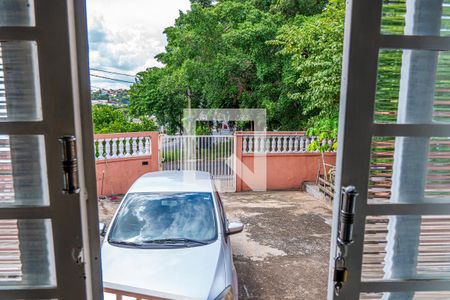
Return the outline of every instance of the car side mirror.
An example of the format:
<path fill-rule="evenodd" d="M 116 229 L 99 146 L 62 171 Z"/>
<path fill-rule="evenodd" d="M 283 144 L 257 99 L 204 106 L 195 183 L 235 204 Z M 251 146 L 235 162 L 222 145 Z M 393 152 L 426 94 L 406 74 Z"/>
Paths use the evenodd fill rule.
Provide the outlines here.
<path fill-rule="evenodd" d="M 106 224 L 104 223 L 99 223 L 99 230 L 100 236 L 105 236 L 106 234 Z"/>
<path fill-rule="evenodd" d="M 242 232 L 244 228 L 244 225 L 240 222 L 230 222 L 227 227 L 227 234 L 230 235 Z"/>

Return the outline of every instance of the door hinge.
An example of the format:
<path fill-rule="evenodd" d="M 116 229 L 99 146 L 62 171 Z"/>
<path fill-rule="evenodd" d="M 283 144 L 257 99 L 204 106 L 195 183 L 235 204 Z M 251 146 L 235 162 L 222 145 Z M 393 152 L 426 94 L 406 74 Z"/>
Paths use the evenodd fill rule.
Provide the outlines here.
<path fill-rule="evenodd" d="M 64 180 L 64 184 L 62 192 L 66 194 L 70 194 L 79 193 L 80 190 L 79 185 L 78 170 L 78 166 L 76 146 L 76 138 L 73 136 L 62 136 L 59 140 L 61 144 L 62 162 L 63 176 Z"/>

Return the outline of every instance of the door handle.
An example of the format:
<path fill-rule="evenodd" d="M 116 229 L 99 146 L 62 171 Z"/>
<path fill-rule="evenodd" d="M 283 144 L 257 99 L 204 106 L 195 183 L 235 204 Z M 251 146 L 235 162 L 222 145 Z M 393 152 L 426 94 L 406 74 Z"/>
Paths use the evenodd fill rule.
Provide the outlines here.
<path fill-rule="evenodd" d="M 78 168 L 77 156 L 76 145 L 76 140 L 75 136 L 71 136 L 62 136 L 59 140 L 61 145 L 62 161 L 63 176 L 64 180 L 64 185 L 62 191 L 65 194 L 70 194 L 79 193 L 80 189 L 79 187 Z"/>
<path fill-rule="evenodd" d="M 348 186 L 342 188 L 339 206 L 338 228 L 337 241 L 338 248 L 334 263 L 334 274 L 333 279 L 334 283 L 335 293 L 338 296 L 342 288 L 348 277 L 348 272 L 345 259 L 346 259 L 348 246 L 353 243 L 353 232 L 355 209 L 356 199 L 358 195 L 355 186 Z"/>
<path fill-rule="evenodd" d="M 353 228 L 355 209 L 355 202 L 358 195 L 354 186 L 347 186 L 342 189 L 340 207 L 339 216 L 338 239 L 338 243 L 341 245 L 350 245 L 353 241 L 352 237 L 353 235 Z"/>

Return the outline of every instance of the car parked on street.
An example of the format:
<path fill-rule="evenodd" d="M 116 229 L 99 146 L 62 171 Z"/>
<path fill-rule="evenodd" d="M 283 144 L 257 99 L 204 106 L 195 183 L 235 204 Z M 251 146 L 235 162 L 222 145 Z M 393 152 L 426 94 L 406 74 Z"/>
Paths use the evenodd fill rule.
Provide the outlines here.
<path fill-rule="evenodd" d="M 136 181 L 125 196 L 110 224 L 107 232 L 103 229 L 102 262 L 104 286 L 113 289 L 119 289 L 165 299 L 203 299 L 214 300 L 237 299 L 238 291 L 236 271 L 233 262 L 229 235 L 243 231 L 243 223 L 228 221 L 219 195 L 208 172 L 194 171 L 163 171 L 145 174 Z"/>

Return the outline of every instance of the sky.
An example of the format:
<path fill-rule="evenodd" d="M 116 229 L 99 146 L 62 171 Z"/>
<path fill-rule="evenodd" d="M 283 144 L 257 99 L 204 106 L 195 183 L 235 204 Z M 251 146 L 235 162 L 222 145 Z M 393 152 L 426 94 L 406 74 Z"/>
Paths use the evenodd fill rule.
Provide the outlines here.
<path fill-rule="evenodd" d="M 90 65 L 91 69 L 97 69 L 134 75 L 138 72 L 161 64 L 154 59 L 155 55 L 164 51 L 166 39 L 162 31 L 167 27 L 173 25 L 175 20 L 179 15 L 179 11 L 187 11 L 190 6 L 189 0 L 87 0 Z M 91 77 L 91 85 L 93 89 L 100 88 L 128 88 L 129 83 L 118 82 L 105 79 Z M 92 74 L 120 79 L 127 81 L 134 81 L 133 77 L 122 76 L 91 70 Z"/>

